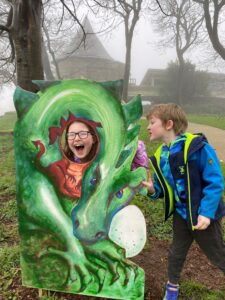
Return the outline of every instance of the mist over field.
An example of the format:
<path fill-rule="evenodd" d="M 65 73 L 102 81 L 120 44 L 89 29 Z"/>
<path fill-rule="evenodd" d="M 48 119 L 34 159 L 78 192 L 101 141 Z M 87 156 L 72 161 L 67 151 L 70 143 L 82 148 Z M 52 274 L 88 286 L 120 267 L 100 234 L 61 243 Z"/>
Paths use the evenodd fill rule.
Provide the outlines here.
<path fill-rule="evenodd" d="M 15 85 L 11 83 L 9 84 L 5 84 L 0 87 L 0 115 L 4 115 L 5 113 L 6 112 L 11 111 L 15 111 L 14 105 L 13 102 L 13 94 L 15 89 Z"/>

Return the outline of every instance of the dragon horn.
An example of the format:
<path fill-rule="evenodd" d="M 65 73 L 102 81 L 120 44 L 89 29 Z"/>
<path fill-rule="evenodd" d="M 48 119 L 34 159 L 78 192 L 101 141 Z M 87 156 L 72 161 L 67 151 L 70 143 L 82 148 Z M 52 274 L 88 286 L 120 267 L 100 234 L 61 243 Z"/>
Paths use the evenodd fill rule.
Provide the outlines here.
<path fill-rule="evenodd" d="M 18 118 L 21 118 L 39 98 L 39 97 L 37 94 L 27 91 L 23 89 L 18 86 L 15 91 L 13 98 L 14 103 L 17 113 Z"/>
<path fill-rule="evenodd" d="M 140 119 L 142 115 L 143 112 L 142 107 L 141 101 L 141 97 L 142 96 L 138 95 L 134 97 L 130 100 L 130 101 L 122 106 L 125 117 L 126 122 L 127 126 L 127 127 L 132 123 Z"/>
<path fill-rule="evenodd" d="M 130 155 L 132 151 L 131 147 L 130 149 L 124 150 L 122 151 L 116 165 L 116 168 L 119 168 L 125 161 Z"/>
<path fill-rule="evenodd" d="M 109 81 L 103 82 L 99 82 L 104 88 L 111 92 L 112 95 L 119 101 L 121 101 L 123 88 L 123 80 L 116 80 L 114 81 Z"/>
<path fill-rule="evenodd" d="M 140 125 L 135 124 L 134 126 L 127 131 L 126 141 L 126 145 L 130 144 L 138 135 L 140 130 Z"/>

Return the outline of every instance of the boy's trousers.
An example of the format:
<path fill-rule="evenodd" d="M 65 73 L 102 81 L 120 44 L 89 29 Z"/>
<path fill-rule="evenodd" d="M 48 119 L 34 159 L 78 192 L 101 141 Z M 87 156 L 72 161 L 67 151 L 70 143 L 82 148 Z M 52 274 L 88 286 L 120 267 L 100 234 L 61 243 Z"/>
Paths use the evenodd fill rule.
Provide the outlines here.
<path fill-rule="evenodd" d="M 170 283 L 178 283 L 184 262 L 188 251 L 194 239 L 208 258 L 213 264 L 223 271 L 225 276 L 225 244 L 223 240 L 223 234 L 222 230 L 221 219 L 213 221 L 206 230 L 198 230 L 192 231 L 188 228 L 187 223 L 179 214 L 175 212 L 173 218 L 173 240 L 169 250 L 168 265 L 168 275 Z"/>

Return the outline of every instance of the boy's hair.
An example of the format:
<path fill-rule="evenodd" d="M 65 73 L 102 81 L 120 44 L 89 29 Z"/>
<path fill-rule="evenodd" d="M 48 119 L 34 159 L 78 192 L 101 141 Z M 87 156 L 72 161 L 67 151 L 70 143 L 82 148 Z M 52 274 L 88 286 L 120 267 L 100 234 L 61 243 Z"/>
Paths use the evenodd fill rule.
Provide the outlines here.
<path fill-rule="evenodd" d="M 167 121 L 172 120 L 173 122 L 173 129 L 176 135 L 179 135 L 185 132 L 188 126 L 188 123 L 187 118 L 185 113 L 179 105 L 172 103 L 167 103 L 165 104 L 158 104 L 153 106 L 150 110 L 147 116 L 148 121 L 153 116 L 154 116 L 158 118 L 162 121 L 163 126 L 165 126 L 167 122 Z"/>

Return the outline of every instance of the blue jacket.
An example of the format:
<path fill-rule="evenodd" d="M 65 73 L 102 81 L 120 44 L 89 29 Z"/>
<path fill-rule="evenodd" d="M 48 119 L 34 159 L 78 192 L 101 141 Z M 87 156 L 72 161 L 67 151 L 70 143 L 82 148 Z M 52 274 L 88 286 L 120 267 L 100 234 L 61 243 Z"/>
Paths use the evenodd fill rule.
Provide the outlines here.
<path fill-rule="evenodd" d="M 225 206 L 223 202 L 224 179 L 221 170 L 219 162 L 214 150 L 208 143 L 204 135 L 186 133 L 183 136 L 182 148 L 177 152 L 172 154 L 168 153 L 169 157 L 168 158 L 170 173 L 172 179 L 169 183 L 168 176 L 162 172 L 161 164 L 162 156 L 161 157 L 162 150 L 165 145 L 161 145 L 150 159 L 153 168 L 156 176 L 154 183 L 155 190 L 156 190 L 155 194 L 150 196 L 153 200 L 163 196 L 165 201 L 165 221 L 176 210 L 181 214 L 177 200 L 177 194 L 180 198 L 179 201 L 185 208 L 186 213 L 185 220 L 186 218 L 189 226 L 192 230 L 197 223 L 197 215 L 202 215 L 211 219 L 211 220 L 218 219 L 225 215 Z M 182 182 L 183 188 L 182 196 L 179 195 L 176 186 L 176 182 Z M 172 180 L 175 184 L 171 184 Z"/>

